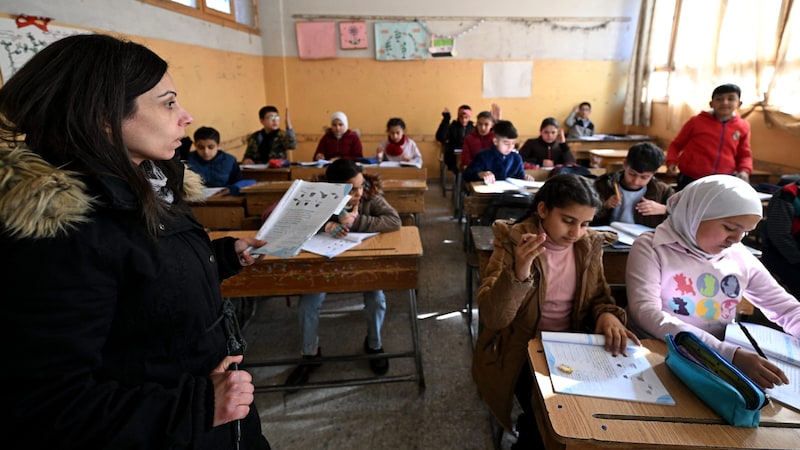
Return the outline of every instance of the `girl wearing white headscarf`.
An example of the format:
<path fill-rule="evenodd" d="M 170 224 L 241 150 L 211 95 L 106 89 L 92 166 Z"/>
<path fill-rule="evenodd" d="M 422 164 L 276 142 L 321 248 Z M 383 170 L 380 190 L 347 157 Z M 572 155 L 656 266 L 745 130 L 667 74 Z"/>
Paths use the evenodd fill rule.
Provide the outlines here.
<path fill-rule="evenodd" d="M 315 153 L 314 160 L 324 160 L 333 161 L 342 158 L 353 160 L 357 160 L 363 157 L 362 144 L 358 135 L 354 132 L 348 129 L 348 119 L 344 112 L 334 112 L 331 117 L 331 125 L 320 140 Z"/>
<path fill-rule="evenodd" d="M 656 228 L 655 232 L 643 234 L 635 241 L 627 261 L 626 276 L 629 327 L 641 337 L 663 339 L 666 335 L 690 330 L 765 389 L 789 381 L 780 369 L 755 353 L 723 341 L 726 325 L 734 320 L 737 306 L 744 296 L 764 313 L 767 318 L 781 326 L 789 334 L 800 338 L 800 303 L 778 284 L 763 265 L 740 241 L 746 233 L 755 228 L 761 218 L 762 206 L 755 190 L 744 180 L 728 175 L 712 175 L 697 180 L 670 198 L 667 203 L 668 219 Z"/>

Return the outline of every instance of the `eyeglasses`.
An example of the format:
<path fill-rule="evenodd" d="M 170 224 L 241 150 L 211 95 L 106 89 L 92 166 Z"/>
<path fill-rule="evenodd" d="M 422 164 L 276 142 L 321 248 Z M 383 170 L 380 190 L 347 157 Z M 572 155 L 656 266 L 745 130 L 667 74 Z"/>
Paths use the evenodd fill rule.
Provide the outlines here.
<path fill-rule="evenodd" d="M 279 115 L 275 115 L 273 116 L 267 116 L 266 115 L 265 120 L 280 120 L 281 117 Z"/>

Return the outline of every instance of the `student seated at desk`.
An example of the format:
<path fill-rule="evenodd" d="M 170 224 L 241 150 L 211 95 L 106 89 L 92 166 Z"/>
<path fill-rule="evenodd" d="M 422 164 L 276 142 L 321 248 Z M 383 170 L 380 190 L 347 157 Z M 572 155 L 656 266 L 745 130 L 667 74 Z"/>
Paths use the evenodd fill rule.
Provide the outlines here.
<path fill-rule="evenodd" d="M 243 175 L 236 158 L 219 148 L 220 134 L 216 129 L 209 127 L 199 127 L 194 134 L 194 142 L 195 150 L 188 155 L 188 165 L 190 170 L 200 175 L 206 187 L 227 187 L 243 179 Z"/>
<path fill-rule="evenodd" d="M 334 161 L 340 158 L 355 160 L 363 158 L 362 144 L 358 135 L 353 131 L 348 129 L 348 119 L 344 112 L 334 112 L 331 117 L 331 123 L 330 127 L 322 137 L 319 142 L 315 153 L 314 160 L 321 160 Z"/>
<path fill-rule="evenodd" d="M 376 153 L 376 159 L 379 161 L 393 161 L 413 163 L 421 167 L 422 163 L 422 157 L 419 148 L 414 140 L 405 135 L 406 125 L 404 121 L 400 118 L 390 118 L 387 123 L 387 139 L 382 142 L 378 147 Z"/>
<path fill-rule="evenodd" d="M 291 123 L 288 107 L 285 111 L 286 117 L 286 131 L 280 130 L 280 116 L 277 107 L 268 105 L 259 110 L 259 119 L 264 128 L 251 134 L 248 138 L 243 164 L 252 164 L 257 163 L 264 164 L 274 159 L 288 160 L 287 151 L 295 149 L 297 145 L 296 137 Z"/>
<path fill-rule="evenodd" d="M 525 172 L 520 155 L 513 150 L 519 133 L 510 121 L 499 120 L 494 128 L 493 147 L 478 153 L 462 174 L 465 182 L 482 181 L 493 184 L 496 180 L 504 180 L 508 178 L 514 178 L 532 180 Z"/>
<path fill-rule="evenodd" d="M 351 199 L 344 212 L 324 225 L 324 232 L 339 237 L 345 236 L 349 231 L 358 232 L 387 232 L 399 230 L 402 223 L 398 213 L 381 195 L 378 177 L 363 174 L 360 166 L 347 159 L 338 159 L 326 167 L 325 180 L 334 183 L 352 183 Z M 318 328 L 320 308 L 326 297 L 326 293 L 302 294 L 298 308 L 298 315 L 300 331 L 302 338 L 302 358 L 311 360 L 321 357 L 321 350 L 318 344 Z M 367 326 L 367 334 L 364 340 L 364 351 L 368 354 L 383 354 L 381 330 L 386 308 L 385 296 L 382 290 L 363 292 Z M 286 381 L 286 385 L 299 385 L 307 382 L 311 373 L 318 368 L 321 364 L 305 364 L 299 366 L 292 371 Z M 389 361 L 385 359 L 370 359 L 370 367 L 375 374 L 382 375 L 388 371 Z"/>
<path fill-rule="evenodd" d="M 593 225 L 607 225 L 613 221 L 642 224 L 651 227 L 657 227 L 666 217 L 666 201 L 675 192 L 670 186 L 654 177 L 655 173 L 664 162 L 664 152 L 653 144 L 646 142 L 634 145 L 628 151 L 622 170 L 614 173 L 602 175 L 596 179 L 594 185 L 603 203 L 593 221 Z"/>
<path fill-rule="evenodd" d="M 517 423 L 519 438 L 514 448 L 543 448 L 531 405 L 533 380 L 527 355 L 528 341 L 540 335 L 540 331 L 572 331 L 605 334 L 607 341 L 607 350 L 615 354 L 624 353 L 628 340 L 639 343 L 634 334 L 625 328 L 625 311 L 616 305 L 604 277 L 602 259 L 602 245 L 614 241 L 613 234 L 587 229 L 601 203 L 589 180 L 572 173 L 551 177 L 535 195 L 530 217 L 516 224 L 501 220 L 494 222 L 494 250 L 485 270 L 486 275 L 477 295 L 480 321 L 483 327 L 478 339 L 473 359 L 472 373 L 481 396 L 501 425 L 508 431 L 512 431 L 510 414 L 515 393 L 523 411 Z"/>
<path fill-rule="evenodd" d="M 523 145 L 519 152 L 524 162 L 533 166 L 550 167 L 575 162 L 575 158 L 566 142 L 563 129 L 560 129 L 558 122 L 555 118 L 550 117 L 543 120 L 540 127 L 540 136 L 536 138 L 527 140 Z"/>
<path fill-rule="evenodd" d="M 591 104 L 588 102 L 583 102 L 574 108 L 574 109 L 565 120 L 565 124 L 569 129 L 567 138 L 574 139 L 594 135 L 595 127 L 589 117 L 591 113 Z"/>
<path fill-rule="evenodd" d="M 763 313 L 765 317 L 783 327 L 784 331 L 800 338 L 800 303 L 780 286 L 756 257 L 739 242 L 745 234 L 754 229 L 761 218 L 762 206 L 756 191 L 745 181 L 729 175 L 711 175 L 695 181 L 667 200 L 669 217 L 652 232 L 643 233 L 634 243 L 627 260 L 626 273 L 629 325 L 639 336 L 664 340 L 666 333 L 676 334 L 682 330 L 694 333 L 764 389 L 789 382 L 788 378 L 777 366 L 753 352 L 723 341 L 726 325 L 734 321 L 737 306 L 744 296 Z"/>
<path fill-rule="evenodd" d="M 475 129 L 464 138 L 463 146 L 461 154 L 461 171 L 467 168 L 477 153 L 481 151 L 492 147 L 494 138 L 493 126 L 495 125 L 496 121 L 501 119 L 501 112 L 500 107 L 496 104 L 492 104 L 492 111 L 482 111 L 478 114 Z"/>
<path fill-rule="evenodd" d="M 784 186 L 773 195 L 767 207 L 767 217 L 764 227 L 764 241 L 762 261 L 772 274 L 777 275 L 781 282 L 795 298 L 800 299 L 800 197 L 797 193 L 800 189 L 800 180 Z"/>

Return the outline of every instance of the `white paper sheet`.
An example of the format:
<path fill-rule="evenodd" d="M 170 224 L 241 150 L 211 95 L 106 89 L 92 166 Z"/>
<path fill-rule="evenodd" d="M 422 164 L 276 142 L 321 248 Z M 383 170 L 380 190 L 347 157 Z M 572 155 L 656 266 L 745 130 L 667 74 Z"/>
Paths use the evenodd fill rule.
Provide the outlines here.
<path fill-rule="evenodd" d="M 508 61 L 506 62 L 485 62 L 483 68 L 483 98 L 529 98 L 531 95 L 533 61 Z"/>
<path fill-rule="evenodd" d="M 330 258 L 332 258 L 350 249 L 359 245 L 366 239 L 380 234 L 376 232 L 371 233 L 349 233 L 345 236 L 341 238 L 334 237 L 326 233 L 317 233 L 302 246 L 302 250 L 306 251 Z"/>

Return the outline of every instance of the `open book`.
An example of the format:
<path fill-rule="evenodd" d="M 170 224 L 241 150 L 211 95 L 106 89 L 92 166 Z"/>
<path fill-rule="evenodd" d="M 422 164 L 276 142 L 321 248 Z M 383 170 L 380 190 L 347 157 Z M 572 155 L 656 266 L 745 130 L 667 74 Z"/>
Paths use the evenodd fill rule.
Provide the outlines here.
<path fill-rule="evenodd" d="M 775 329 L 754 323 L 742 323 L 769 360 L 783 370 L 790 380 L 790 384 L 775 387 L 766 391 L 772 398 L 784 404 L 800 410 L 800 340 L 792 336 Z M 748 339 L 738 323 L 729 323 L 726 328 L 725 341 L 733 343 L 751 351 L 755 351 L 754 347 Z"/>
<path fill-rule="evenodd" d="M 417 162 L 403 161 L 381 161 L 377 163 L 377 167 L 411 167 L 422 168 L 422 161 Z"/>
<path fill-rule="evenodd" d="M 341 238 L 335 237 L 323 232 L 316 234 L 302 246 L 302 250 L 306 251 L 330 258 L 332 258 L 360 244 L 365 239 L 379 234 L 378 232 L 366 233 L 360 233 L 350 232 L 345 236 Z"/>
<path fill-rule="evenodd" d="M 648 348 L 636 346 L 627 346 L 627 356 L 619 355 L 615 357 L 605 350 L 605 336 L 596 334 L 542 332 L 542 342 L 548 365 L 554 392 L 620 400 L 671 405 L 675 405 L 675 401 L 668 392 L 646 357 L 649 352 Z"/>
<path fill-rule="evenodd" d="M 352 187 L 352 184 L 343 184 L 320 182 L 309 182 L 301 180 L 295 180 L 283 196 L 273 211 L 257 233 L 256 238 L 266 240 L 267 244 L 257 249 L 252 250 L 250 254 L 265 254 L 282 257 L 289 257 L 297 255 L 300 251 L 303 244 L 316 234 L 323 225 L 335 214 L 342 210 L 350 198 L 348 194 Z"/>
<path fill-rule="evenodd" d="M 643 225 L 633 223 L 617 222 L 611 222 L 611 224 L 607 226 L 593 226 L 590 228 L 597 230 L 612 231 L 618 234 L 618 240 L 617 244 L 621 244 L 629 246 L 633 245 L 633 243 L 638 236 L 645 232 L 654 230 L 654 228 Z"/>

